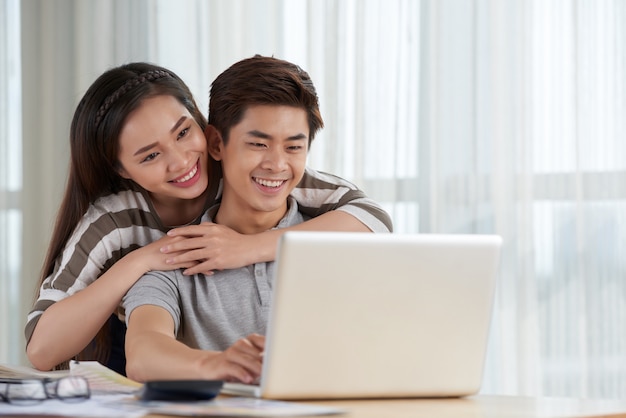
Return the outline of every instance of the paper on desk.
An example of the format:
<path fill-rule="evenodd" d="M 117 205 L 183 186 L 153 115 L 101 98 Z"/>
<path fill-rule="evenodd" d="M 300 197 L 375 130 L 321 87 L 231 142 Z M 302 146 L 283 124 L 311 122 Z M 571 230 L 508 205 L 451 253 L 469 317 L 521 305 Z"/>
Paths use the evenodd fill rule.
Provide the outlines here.
<path fill-rule="evenodd" d="M 219 398 L 209 401 L 182 402 L 146 401 L 135 400 L 128 398 L 117 402 L 111 407 L 117 407 L 125 411 L 142 410 L 147 410 L 149 414 L 181 416 L 195 416 L 244 417 L 278 417 L 324 415 L 343 414 L 345 410 L 323 406 L 292 402 L 279 401 L 242 397 Z"/>
<path fill-rule="evenodd" d="M 27 379 L 58 378 L 70 375 L 75 375 L 84 377 L 88 380 L 92 396 L 87 400 L 79 402 L 66 402 L 50 399 L 36 405 L 14 405 L 0 402 L 0 416 L 5 415 L 51 415 L 73 417 L 109 417 L 113 416 L 127 418 L 140 417 L 148 413 L 145 409 L 138 408 L 134 410 L 123 411 L 110 405 L 127 398 L 135 399 L 134 394 L 142 385 L 119 374 L 94 361 L 86 362 L 70 362 L 70 370 L 43 372 L 29 367 L 0 364 L 0 378 L 17 379 Z"/>
<path fill-rule="evenodd" d="M 90 389 L 93 394 L 136 393 L 143 385 L 127 378 L 95 361 L 72 361 L 70 364 L 70 375 L 81 376 L 88 380 Z"/>
<path fill-rule="evenodd" d="M 100 394 L 135 393 L 142 385 L 121 375 L 110 369 L 95 361 L 77 362 L 73 360 L 70 364 L 70 370 L 66 370 L 43 372 L 30 367 L 0 364 L 0 378 L 9 379 L 28 379 L 59 378 L 69 375 L 82 376 L 88 380 L 90 389 L 92 394 Z"/>
<path fill-rule="evenodd" d="M 0 364 L 0 378 L 11 379 L 34 379 L 62 377 L 67 375 L 69 372 L 66 370 L 43 372 L 29 367 L 21 366 L 13 366 L 4 364 Z"/>
<path fill-rule="evenodd" d="M 110 417 L 131 418 L 141 417 L 149 413 L 147 410 L 138 409 L 133 411 L 129 410 L 123 411 L 110 405 L 123 399 L 131 397 L 131 395 L 123 394 L 117 395 L 96 395 L 87 400 L 80 402 L 64 402 L 57 400 L 47 400 L 41 403 L 33 405 L 14 405 L 0 402 L 0 416 L 48 416 L 110 418 Z"/>

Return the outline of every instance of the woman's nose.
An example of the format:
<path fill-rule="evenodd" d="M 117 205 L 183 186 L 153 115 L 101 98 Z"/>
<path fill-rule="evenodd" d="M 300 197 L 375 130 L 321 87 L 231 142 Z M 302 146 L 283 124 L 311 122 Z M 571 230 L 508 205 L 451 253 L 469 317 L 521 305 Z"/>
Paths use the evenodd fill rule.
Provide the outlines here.
<path fill-rule="evenodd" d="M 189 164 L 190 160 L 190 154 L 186 150 L 175 146 L 170 149 L 168 159 L 168 164 L 170 171 L 176 171 L 182 168 L 187 168 Z"/>

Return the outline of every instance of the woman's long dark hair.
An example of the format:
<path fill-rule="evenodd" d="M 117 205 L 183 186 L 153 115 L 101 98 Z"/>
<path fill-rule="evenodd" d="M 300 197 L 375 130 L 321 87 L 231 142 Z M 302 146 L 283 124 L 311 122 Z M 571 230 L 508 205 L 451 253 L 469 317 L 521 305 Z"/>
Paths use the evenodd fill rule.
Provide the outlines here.
<path fill-rule="evenodd" d="M 55 263 L 61 254 L 69 238 L 91 203 L 100 197 L 131 188 L 131 182 L 118 174 L 119 135 L 129 114 L 140 106 L 145 99 L 163 95 L 173 96 L 187 109 L 204 132 L 207 123 L 186 84 L 173 72 L 162 67 L 148 63 L 137 62 L 124 65 L 110 69 L 97 78 L 87 91 L 77 106 L 71 125 L 70 136 L 71 159 L 67 183 L 41 273 L 38 290 L 46 277 L 53 273 Z M 108 327 L 104 326 L 98 335 L 94 350 L 87 355 L 105 364 L 108 356 Z"/>

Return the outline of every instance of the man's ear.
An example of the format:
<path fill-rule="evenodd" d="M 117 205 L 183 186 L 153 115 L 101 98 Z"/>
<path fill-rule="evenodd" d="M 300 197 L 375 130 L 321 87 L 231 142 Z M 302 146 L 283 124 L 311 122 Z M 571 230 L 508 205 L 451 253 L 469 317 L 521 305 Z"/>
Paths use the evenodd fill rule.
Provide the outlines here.
<path fill-rule="evenodd" d="M 208 149 L 209 154 L 217 161 L 221 161 L 222 157 L 221 156 L 223 149 L 223 140 L 221 135 L 215 127 L 211 125 L 207 125 L 205 132 L 205 136 L 207 141 Z"/>

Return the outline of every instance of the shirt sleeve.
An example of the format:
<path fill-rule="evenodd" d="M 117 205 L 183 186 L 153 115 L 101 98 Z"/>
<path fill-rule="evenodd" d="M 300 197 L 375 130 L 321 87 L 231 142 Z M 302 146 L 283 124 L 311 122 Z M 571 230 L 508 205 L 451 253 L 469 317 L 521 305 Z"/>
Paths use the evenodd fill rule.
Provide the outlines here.
<path fill-rule="evenodd" d="M 143 276 L 131 287 L 122 300 L 122 307 L 124 308 L 127 326 L 132 316 L 132 311 L 141 306 L 148 305 L 152 305 L 160 307 L 169 312 L 173 319 L 175 328 L 175 335 L 178 335 L 181 320 L 180 295 L 177 280 L 178 271 L 151 271 Z"/>
<path fill-rule="evenodd" d="M 300 211 L 309 216 L 314 217 L 332 210 L 341 210 L 350 214 L 367 226 L 372 232 L 392 232 L 393 228 L 392 222 L 390 217 L 377 202 L 369 198 L 355 185 L 335 175 L 316 171 L 307 167 L 303 178 L 292 194 L 298 203 Z"/>
<path fill-rule="evenodd" d="M 38 295 L 28 315 L 24 333 L 28 343 L 43 312 L 55 303 L 64 299 L 85 288 L 92 283 L 121 258 L 135 249 L 155 240 L 165 234 L 154 220 L 147 206 L 143 206 L 137 194 L 129 191 L 102 199 L 98 204 L 91 205 L 69 238 L 63 251 L 56 261 L 52 273 L 46 277 L 38 290 Z"/>

